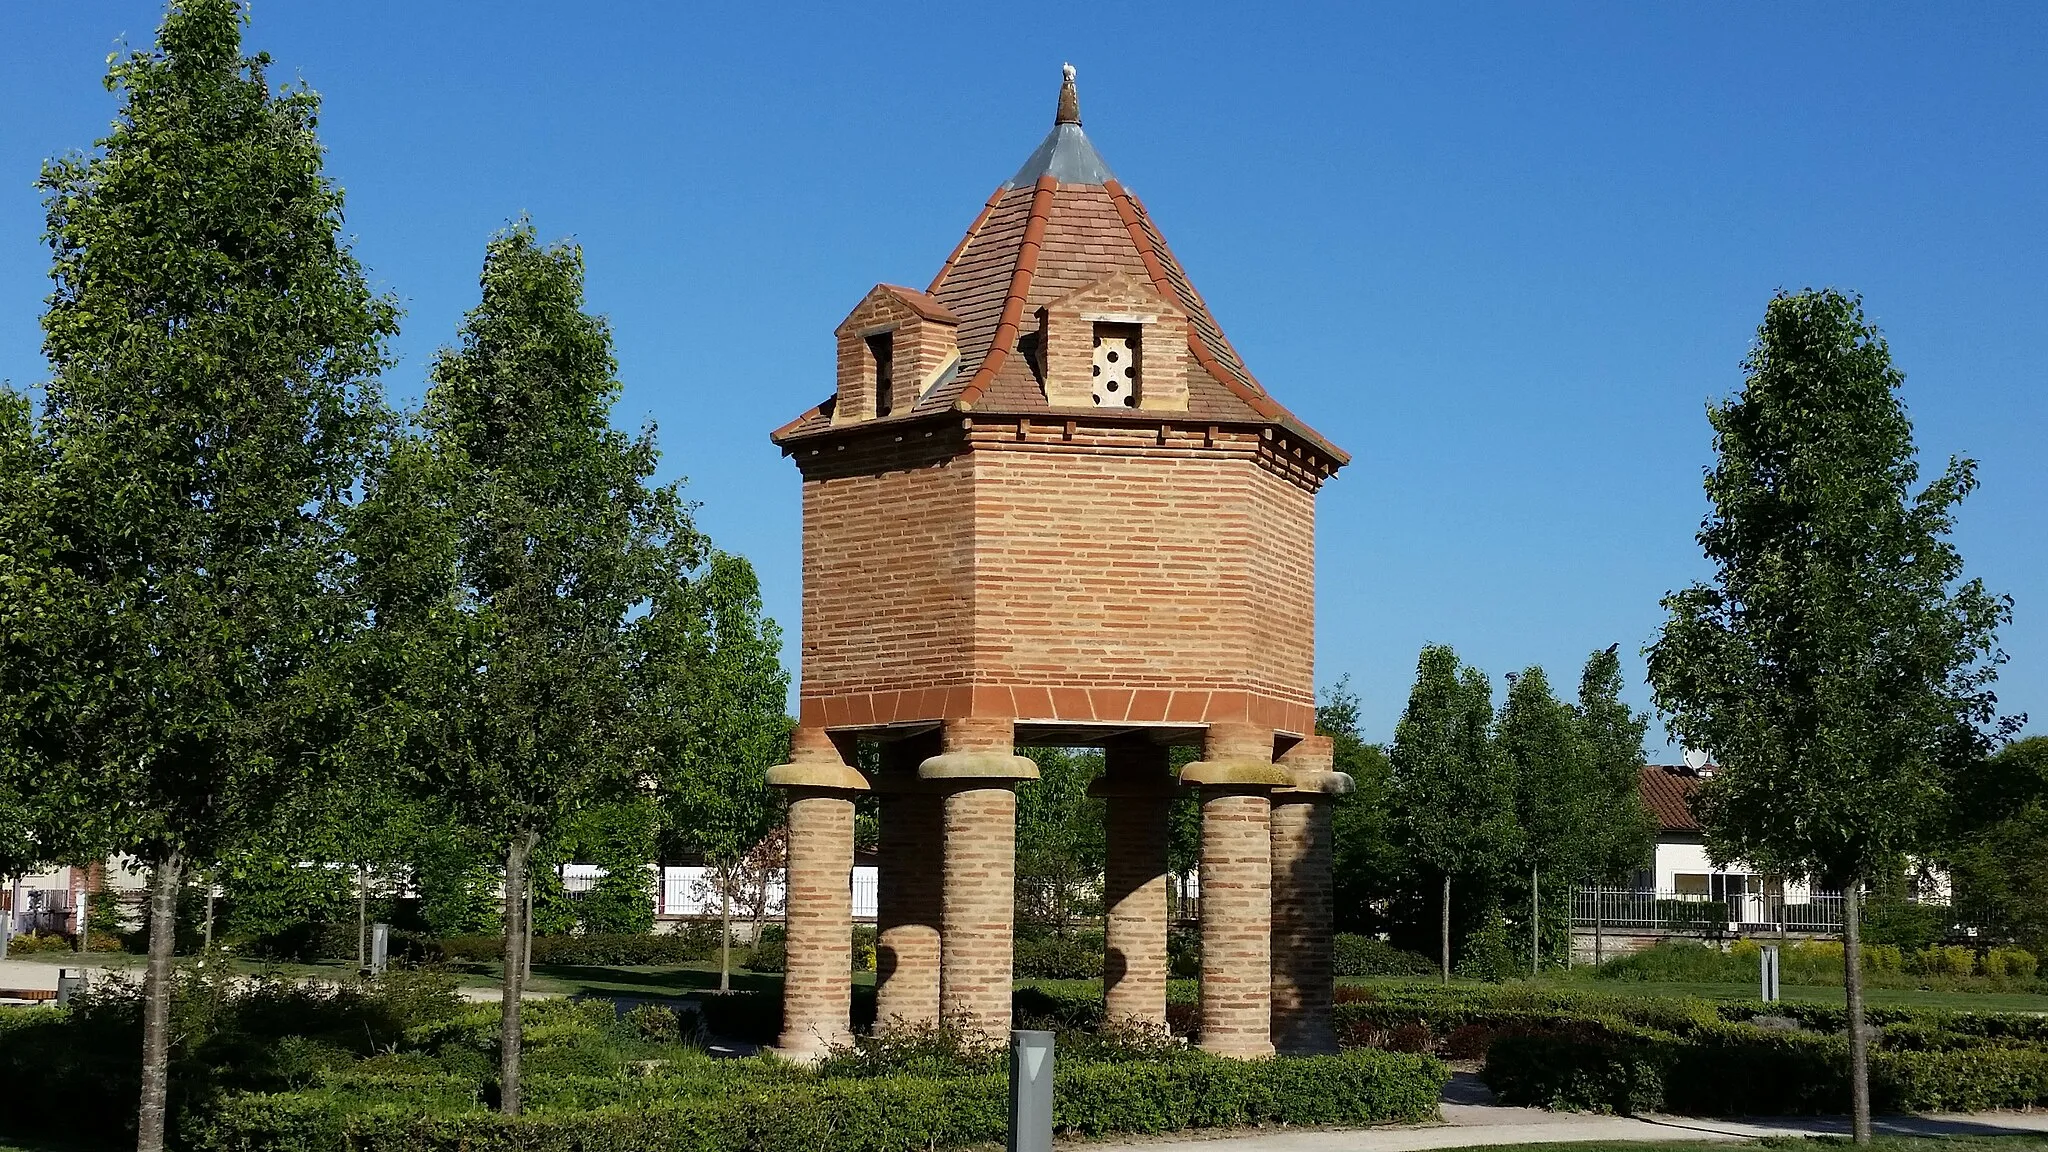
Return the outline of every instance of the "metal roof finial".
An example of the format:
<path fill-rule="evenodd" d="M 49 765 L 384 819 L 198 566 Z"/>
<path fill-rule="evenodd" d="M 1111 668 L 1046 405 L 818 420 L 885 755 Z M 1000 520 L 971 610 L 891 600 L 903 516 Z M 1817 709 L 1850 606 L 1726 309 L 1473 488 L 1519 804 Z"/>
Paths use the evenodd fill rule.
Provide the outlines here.
<path fill-rule="evenodd" d="M 1077 125 L 1081 123 L 1075 79 L 1075 67 L 1067 62 L 1062 68 L 1063 79 L 1058 101 L 1055 124 L 1073 124 Z"/>

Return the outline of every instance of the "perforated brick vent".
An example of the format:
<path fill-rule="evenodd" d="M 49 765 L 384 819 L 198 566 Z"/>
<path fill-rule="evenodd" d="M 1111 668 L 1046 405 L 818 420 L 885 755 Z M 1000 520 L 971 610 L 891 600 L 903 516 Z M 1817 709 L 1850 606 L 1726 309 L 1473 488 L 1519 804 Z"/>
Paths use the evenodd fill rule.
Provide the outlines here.
<path fill-rule="evenodd" d="M 1136 407 L 1140 382 L 1140 366 L 1138 362 L 1140 346 L 1139 331 L 1137 325 L 1097 324 L 1094 331 L 1092 398 L 1097 407 Z"/>

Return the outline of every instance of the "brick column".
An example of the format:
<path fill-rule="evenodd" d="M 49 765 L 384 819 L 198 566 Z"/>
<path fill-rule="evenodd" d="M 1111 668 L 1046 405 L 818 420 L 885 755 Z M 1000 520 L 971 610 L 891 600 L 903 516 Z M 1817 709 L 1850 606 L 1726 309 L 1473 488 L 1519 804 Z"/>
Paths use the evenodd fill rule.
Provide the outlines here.
<path fill-rule="evenodd" d="M 1291 776 L 1272 762 L 1273 732 L 1248 726 L 1211 725 L 1205 738 L 1204 758 L 1183 768 L 1182 782 L 1200 785 L 1202 798 L 1200 1047 L 1215 1054 L 1245 1058 L 1271 1055 L 1271 849 L 1269 825 L 1269 793 L 1274 786 L 1291 783 Z"/>
<path fill-rule="evenodd" d="M 881 802 L 878 854 L 877 1030 L 900 1025 L 920 1026 L 937 1022 L 940 1016 L 942 816 L 941 796 L 916 775 L 919 762 L 940 750 L 936 733 L 885 745 L 882 776 L 875 783 Z"/>
<path fill-rule="evenodd" d="M 1273 879 L 1272 972 L 1272 1023 L 1274 1044 L 1280 1052 L 1294 1054 L 1330 1053 L 1339 1050 L 1334 1027 L 1334 937 L 1332 807 L 1338 797 L 1352 791 L 1351 777 L 1332 771 L 1332 746 L 1328 737 L 1310 736 L 1296 743 L 1278 762 L 1293 776 L 1293 785 L 1273 792 L 1270 823 Z"/>
<path fill-rule="evenodd" d="M 940 1010 L 943 1019 L 969 1033 L 1003 1040 L 1010 1029 L 1014 934 L 1016 798 L 1013 789 L 1016 780 L 1037 777 L 1034 763 L 1013 753 L 1013 723 L 1008 717 L 947 720 L 942 731 L 943 752 L 922 762 L 919 776 L 942 785 L 941 814 L 943 840 L 940 956 Z"/>
<path fill-rule="evenodd" d="M 1106 800 L 1106 864 L 1105 873 L 1106 951 L 1103 977 L 1107 1023 L 1129 1022 L 1163 1029 L 1166 1025 L 1168 897 L 1167 888 L 1168 809 L 1176 784 L 1168 769 L 1168 748 L 1146 741 L 1118 741 L 1105 747 L 1105 774 L 1091 785 L 1090 792 Z"/>
<path fill-rule="evenodd" d="M 850 1044 L 853 817 L 852 795 L 869 787 L 864 777 L 851 765 L 850 748 L 841 748 L 821 729 L 799 729 L 793 740 L 792 762 L 769 769 L 768 783 L 789 789 L 789 839 L 786 890 L 787 955 L 783 997 L 783 1030 L 777 1044 L 783 1055 L 802 1060 L 817 1059 L 832 1047 Z"/>

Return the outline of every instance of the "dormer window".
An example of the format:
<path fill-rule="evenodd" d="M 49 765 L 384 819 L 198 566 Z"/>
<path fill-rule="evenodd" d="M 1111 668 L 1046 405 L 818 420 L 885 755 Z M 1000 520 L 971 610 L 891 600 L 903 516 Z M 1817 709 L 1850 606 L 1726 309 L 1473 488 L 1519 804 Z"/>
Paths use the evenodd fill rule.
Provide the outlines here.
<path fill-rule="evenodd" d="M 866 344 L 874 369 L 874 397 L 873 412 L 876 417 L 885 417 L 891 414 L 893 407 L 893 333 L 885 332 L 866 338 Z"/>
<path fill-rule="evenodd" d="M 1140 384 L 1139 354 L 1141 347 L 1140 327 L 1134 324 L 1096 323 L 1093 330 L 1093 346 L 1091 392 L 1095 407 L 1132 408 L 1137 407 Z"/>

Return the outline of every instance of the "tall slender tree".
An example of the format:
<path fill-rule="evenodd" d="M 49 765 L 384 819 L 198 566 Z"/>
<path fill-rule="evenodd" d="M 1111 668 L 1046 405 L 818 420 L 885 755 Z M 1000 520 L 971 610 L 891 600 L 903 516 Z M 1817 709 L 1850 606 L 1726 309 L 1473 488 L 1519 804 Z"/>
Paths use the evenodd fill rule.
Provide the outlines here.
<path fill-rule="evenodd" d="M 1715 577 L 1665 597 L 1668 619 L 1648 654 L 1656 702 L 1677 737 L 1713 753 L 1720 769 L 1701 789 L 1698 808 L 1712 855 L 1784 874 L 1809 876 L 1845 892 L 1844 960 L 1855 1140 L 1870 1141 L 1866 1026 L 1863 1015 L 1859 912 L 1862 885 L 1926 844 L 1958 770 L 1979 760 L 2000 729 L 1992 686 L 2001 659 L 1995 630 L 2010 617 L 2010 601 L 1965 578 L 1961 557 L 1949 538 L 1957 505 L 1977 484 L 1973 461 L 1958 459 L 1922 488 L 1910 421 L 1897 394 L 1903 380 L 1879 331 L 1865 320 L 1859 300 L 1832 290 L 1777 294 L 1766 308 L 1740 394 L 1708 410 L 1719 460 L 1704 481 L 1711 508 L 1697 536 Z"/>
<path fill-rule="evenodd" d="M 1342 931 L 1377 933 L 1385 929 L 1392 896 L 1407 866 L 1394 831 L 1390 805 L 1390 768 L 1384 749 L 1365 741 L 1360 732 L 1360 702 L 1347 676 L 1325 690 L 1316 715 L 1317 732 L 1332 739 L 1334 768 L 1353 777 L 1355 791 L 1336 800 L 1332 814 L 1333 882 L 1337 926 Z"/>
<path fill-rule="evenodd" d="M 1512 787 L 1492 738 L 1493 705 L 1491 687 L 1482 671 L 1461 665 L 1451 647 L 1432 644 L 1420 653 L 1416 683 L 1397 727 L 1390 755 L 1392 792 L 1399 831 L 1412 859 L 1439 877 L 1441 884 L 1441 957 L 1443 981 L 1448 984 L 1452 967 L 1452 892 L 1454 877 L 1489 874 L 1511 855 L 1516 841 Z"/>
<path fill-rule="evenodd" d="M 1589 785 L 1600 797 L 1602 818 L 1596 823 L 1577 880 L 1594 886 L 1594 961 L 1604 959 L 1602 886 L 1620 881 L 1650 863 L 1658 827 L 1642 801 L 1640 780 L 1645 761 L 1643 744 L 1649 721 L 1648 714 L 1633 711 L 1621 698 L 1622 678 L 1617 644 L 1591 654 L 1582 671 L 1575 713 L 1588 762 Z"/>
<path fill-rule="evenodd" d="M 98 821 L 99 842 L 147 862 L 153 875 L 138 1148 L 151 1152 L 164 1146 L 174 905 L 184 876 L 242 838 L 313 772 L 342 708 L 328 656 L 362 617 L 337 578 L 339 518 L 383 421 L 377 380 L 398 313 L 371 290 L 341 234 L 342 192 L 323 174 L 315 95 L 303 87 L 272 87 L 266 55 L 242 55 L 243 8 L 236 0 L 176 0 L 150 48 L 114 59 L 106 81 L 122 110 L 95 152 L 49 162 L 42 172 L 54 287 L 42 325 L 51 369 L 42 424 L 52 443 L 52 521 L 73 592 L 61 656 L 42 670 L 70 700 L 62 749 L 36 787 L 65 794 L 67 809 Z"/>
<path fill-rule="evenodd" d="M 77 849 L 78 845 L 61 843 L 72 823 L 57 817 L 65 802 L 36 780 L 47 772 L 50 748 L 33 744 L 39 737 L 46 742 L 59 731 L 49 720 L 64 710 L 59 693 L 68 679 L 53 674 L 60 646 L 62 606 L 70 599 L 61 588 L 63 571 L 49 516 L 49 445 L 31 420 L 29 399 L 0 384 L 0 887 Z M 0 958 L 4 958 L 13 920 L 12 912 L 0 926 Z"/>
<path fill-rule="evenodd" d="M 643 731 L 668 839 L 699 854 L 712 874 L 721 914 L 720 991 L 730 990 L 733 904 L 748 856 L 781 819 L 782 804 L 765 779 L 766 769 L 787 755 L 791 726 L 785 711 L 788 677 L 780 662 L 781 629 L 764 615 L 757 575 L 745 558 L 713 550 L 700 574 L 665 591 L 637 631 L 636 711 Z"/>
<path fill-rule="evenodd" d="M 632 622 L 699 557 L 699 542 L 676 488 L 648 485 L 657 457 L 651 428 L 634 437 L 613 429 L 609 414 L 619 392 L 608 326 L 584 310 L 583 253 L 571 244 L 543 245 L 523 220 L 491 241 L 484 261 L 481 303 L 466 316 L 457 345 L 439 353 L 420 418 L 424 439 L 396 450 L 372 481 L 362 535 L 406 555 L 448 558 L 437 589 L 425 571 L 409 597 L 392 596 L 388 622 L 408 667 L 415 748 L 407 754 L 429 792 L 503 855 L 506 953 L 501 998 L 500 1103 L 507 1116 L 520 1112 L 520 1010 L 528 862 L 536 846 L 580 806 L 621 787 L 635 758 L 629 678 Z"/>
<path fill-rule="evenodd" d="M 1499 751 L 1512 783 L 1521 862 L 1529 883 L 1531 974 L 1539 972 L 1541 964 L 1541 897 L 1543 876 L 1558 879 L 1578 874 L 1593 853 L 1606 798 L 1597 789 L 1587 749 L 1571 708 L 1555 698 L 1542 667 L 1531 666 L 1513 679 L 1500 715 L 1497 736 Z"/>

